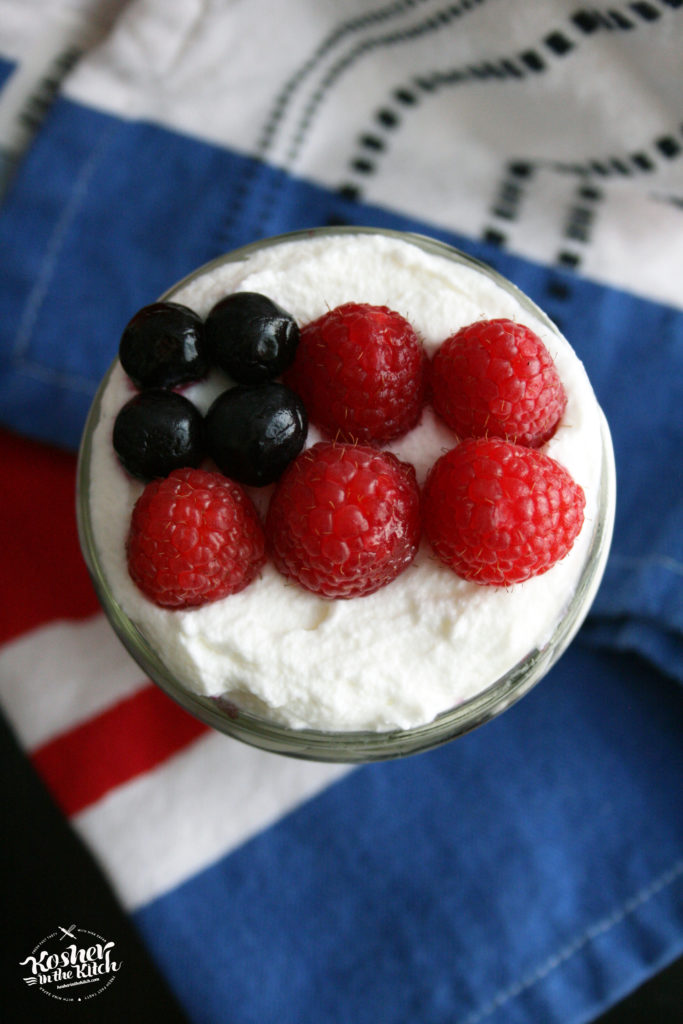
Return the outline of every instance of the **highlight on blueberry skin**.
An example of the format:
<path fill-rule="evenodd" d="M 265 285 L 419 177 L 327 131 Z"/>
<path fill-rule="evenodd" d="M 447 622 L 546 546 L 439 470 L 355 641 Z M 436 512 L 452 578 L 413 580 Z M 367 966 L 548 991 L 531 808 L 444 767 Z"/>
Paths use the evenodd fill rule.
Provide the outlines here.
<path fill-rule="evenodd" d="M 205 322 L 207 339 L 212 361 L 237 382 L 243 384 L 263 383 L 280 375 L 292 364 L 299 341 L 299 328 L 293 317 L 276 303 L 262 294 L 253 292 L 236 292 L 222 299 L 212 308 Z"/>
<path fill-rule="evenodd" d="M 213 403 L 205 417 L 206 448 L 220 470 L 227 476 L 243 484 L 262 486 L 275 482 L 303 448 L 307 436 L 308 422 L 303 402 L 295 392 L 278 381 L 260 385 L 238 385 L 222 393 Z"/>
<path fill-rule="evenodd" d="M 157 302 L 141 308 L 125 327 L 119 343 L 119 360 L 125 372 L 138 388 L 169 388 L 203 378 L 210 371 L 204 323 L 194 311 L 180 304 L 168 302 Z"/>
<path fill-rule="evenodd" d="M 166 476 L 175 469 L 186 467 L 198 468 L 204 456 L 204 425 L 202 416 L 192 402 L 178 393 L 161 389 L 151 389 L 138 393 L 122 407 L 116 418 L 113 429 L 113 446 L 123 467 L 133 476 L 146 482 Z"/>

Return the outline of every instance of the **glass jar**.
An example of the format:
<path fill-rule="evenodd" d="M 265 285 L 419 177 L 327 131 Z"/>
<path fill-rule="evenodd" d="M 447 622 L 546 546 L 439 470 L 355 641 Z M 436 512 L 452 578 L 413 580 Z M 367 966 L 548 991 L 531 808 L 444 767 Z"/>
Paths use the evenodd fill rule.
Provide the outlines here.
<path fill-rule="evenodd" d="M 184 685 L 118 603 L 107 580 L 95 541 L 90 504 L 90 476 L 93 432 L 99 420 L 102 397 L 113 369 L 112 365 L 97 392 L 87 420 L 80 449 L 77 484 L 77 518 L 82 551 L 102 607 L 123 644 L 150 679 L 187 710 L 208 725 L 236 739 L 271 752 L 319 761 L 360 763 L 396 758 L 424 751 L 459 737 L 509 708 L 541 680 L 571 642 L 590 609 L 604 571 L 611 540 L 615 510 L 615 465 L 610 433 L 603 414 L 599 412 L 601 463 L 596 515 L 592 523 L 586 521 L 584 528 L 593 528 L 587 553 L 576 588 L 551 636 L 483 690 L 422 726 L 388 731 L 331 731 L 286 726 L 237 706 L 229 700 L 197 694 Z M 558 336 L 559 332 L 549 319 L 518 289 L 487 266 L 436 240 L 413 234 L 356 226 L 312 229 L 260 241 L 212 261 L 184 279 L 160 298 L 170 301 L 191 282 L 224 263 L 241 261 L 262 249 L 297 240 L 347 234 L 374 234 L 406 241 L 428 253 L 462 264 L 489 277 Z"/>

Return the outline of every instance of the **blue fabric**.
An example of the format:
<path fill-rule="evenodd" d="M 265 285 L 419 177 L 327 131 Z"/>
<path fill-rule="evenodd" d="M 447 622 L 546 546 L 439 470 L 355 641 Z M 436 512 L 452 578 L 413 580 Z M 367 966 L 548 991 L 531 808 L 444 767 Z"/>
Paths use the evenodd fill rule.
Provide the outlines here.
<path fill-rule="evenodd" d="M 262 236 L 304 227 L 341 222 L 415 230 L 440 238 L 494 265 L 537 301 L 560 324 L 586 364 L 614 434 L 619 482 L 619 505 L 613 553 L 588 626 L 548 679 L 512 711 L 455 744 L 402 763 L 362 768 L 273 828 L 136 915 L 142 932 L 195 1021 L 363 1021 L 560 1022 L 586 1021 L 682 950 L 680 688 L 665 677 L 683 678 L 683 499 L 678 468 L 682 448 L 683 312 L 527 260 L 386 209 L 363 205 L 238 155 L 152 125 L 120 120 L 61 99 L 55 104 L 0 210 L 0 405 L 2 421 L 13 429 L 75 449 L 97 381 L 115 354 L 120 331 L 133 312 L 186 273 L 219 253 Z M 637 650 L 647 662 L 616 653 Z"/>
<path fill-rule="evenodd" d="M 0 89 L 3 86 L 16 66 L 13 62 L 5 57 L 0 56 Z"/>
<path fill-rule="evenodd" d="M 618 995 L 683 949 L 683 819 L 680 813 L 683 761 L 680 740 L 683 712 L 678 689 L 639 661 L 574 647 L 528 697 L 491 724 L 442 749 L 407 760 L 359 769 L 232 854 L 135 914 L 144 937 L 194 1022 L 254 1024 L 275 1019 L 282 1024 L 406 1024 L 481 1024 L 575 1024 L 592 1019 Z"/>

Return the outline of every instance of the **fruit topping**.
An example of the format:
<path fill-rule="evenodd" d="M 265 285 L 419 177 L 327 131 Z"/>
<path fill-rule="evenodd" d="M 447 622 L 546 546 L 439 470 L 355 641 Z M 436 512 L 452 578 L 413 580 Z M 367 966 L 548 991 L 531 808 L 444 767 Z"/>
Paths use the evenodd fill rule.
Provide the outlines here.
<path fill-rule="evenodd" d="M 302 453 L 285 471 L 272 496 L 266 522 L 266 532 L 274 562 L 279 571 L 305 588 L 326 598 L 349 598 L 369 595 L 393 580 L 412 562 L 417 550 L 420 534 L 419 492 L 413 467 L 399 460 L 392 454 L 369 446 L 319 442 Z"/>
<path fill-rule="evenodd" d="M 247 384 L 262 383 L 278 376 L 292 363 L 299 340 L 299 328 L 293 317 L 268 297 L 254 292 L 236 292 L 219 301 L 211 310 L 206 320 L 206 333 L 213 361 L 236 382 Z"/>
<path fill-rule="evenodd" d="M 276 482 L 287 466 L 302 450 L 307 435 L 307 420 L 305 408 L 299 396 L 281 383 L 272 382 L 264 385 L 238 385 L 220 394 L 208 411 L 205 422 L 207 450 L 220 470 L 233 479 L 248 485 L 261 486 Z"/>
<path fill-rule="evenodd" d="M 179 384 L 201 379 L 208 371 L 209 365 L 203 320 L 187 307 L 172 302 L 157 302 L 142 308 L 129 322 L 123 332 L 119 346 L 119 358 L 124 370 L 138 388 L 171 388 Z"/>
<path fill-rule="evenodd" d="M 531 447 L 539 447 L 553 435 L 566 406 L 566 395 L 551 356 L 541 339 L 526 326 L 506 319 L 495 319 L 476 322 L 463 328 L 443 342 L 433 357 L 432 366 L 433 405 L 437 412 L 459 437 L 500 437 Z"/>
<path fill-rule="evenodd" d="M 559 463 L 541 452 L 500 439 L 466 439 L 439 458 L 428 475 L 423 494 L 423 514 L 425 533 L 438 557 L 461 577 L 476 583 L 507 586 L 544 573 L 568 553 L 583 524 L 585 497 L 582 489 Z"/>
<path fill-rule="evenodd" d="M 142 391 L 124 405 L 114 423 L 113 445 L 125 470 L 148 484 L 134 509 L 127 548 L 130 574 L 142 591 L 163 608 L 191 608 L 238 592 L 255 578 L 265 561 L 266 535 L 274 564 L 283 575 L 326 599 L 370 595 L 397 577 L 415 559 L 422 525 L 437 556 L 461 577 L 482 584 L 509 586 L 545 572 L 568 553 L 583 524 L 584 492 L 558 462 L 535 450 L 553 436 L 568 400 L 552 359 L 541 339 L 527 327 L 507 319 L 482 320 L 458 330 L 441 344 L 429 366 L 420 338 L 406 318 L 386 307 L 348 301 L 299 329 L 293 317 L 265 295 L 238 291 L 217 302 L 204 324 L 194 312 L 176 303 L 155 303 L 140 310 L 123 332 L 119 354 L 124 370 Z M 417 425 L 425 401 L 429 371 L 434 408 L 462 441 L 433 465 L 420 498 L 414 467 L 380 448 Z M 211 363 L 239 382 L 215 399 L 204 419 L 190 400 L 168 388 L 207 374 Z M 274 484 L 264 532 L 255 508 L 242 485 L 258 487 Z M 304 450 L 309 420 L 332 438 Z M 207 455 L 221 472 L 197 469 Z"/>
<path fill-rule="evenodd" d="M 113 446 L 124 468 L 132 475 L 145 481 L 168 475 L 172 470 L 186 466 L 197 467 L 204 456 L 204 430 L 203 419 L 193 403 L 178 393 L 161 389 L 151 389 L 137 394 L 122 407 L 116 418 L 113 429 Z"/>
<path fill-rule="evenodd" d="M 346 302 L 302 328 L 301 339 L 293 365 L 284 379 L 303 399 L 311 422 L 333 438 L 381 445 L 398 437 L 416 425 L 424 403 L 426 360 L 423 347 L 412 326 L 399 314 L 385 307 Z"/>
<path fill-rule="evenodd" d="M 196 607 L 239 592 L 255 579 L 265 561 L 265 540 L 262 527 L 253 503 L 241 486 L 218 473 L 187 468 L 173 471 L 168 477 L 148 484 L 133 509 L 127 545 L 128 568 L 133 581 L 149 599 L 162 607 L 175 609 Z"/>

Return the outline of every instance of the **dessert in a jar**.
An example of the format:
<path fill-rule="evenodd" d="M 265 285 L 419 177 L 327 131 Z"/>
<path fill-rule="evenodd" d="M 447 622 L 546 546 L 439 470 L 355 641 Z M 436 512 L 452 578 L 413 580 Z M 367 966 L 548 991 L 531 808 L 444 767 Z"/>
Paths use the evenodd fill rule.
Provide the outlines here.
<path fill-rule="evenodd" d="M 93 407 L 81 449 L 79 519 L 84 552 L 105 609 L 125 644 L 152 677 L 186 707 L 220 730 L 270 750 L 329 760 L 374 760 L 428 748 L 480 724 L 524 694 L 559 656 L 584 619 L 604 569 L 614 513 L 614 472 L 609 432 L 582 364 L 561 334 L 528 299 L 490 269 L 435 241 L 395 232 L 338 227 L 262 241 L 203 267 L 133 318 Z M 170 336 L 183 355 L 168 357 Z"/>

